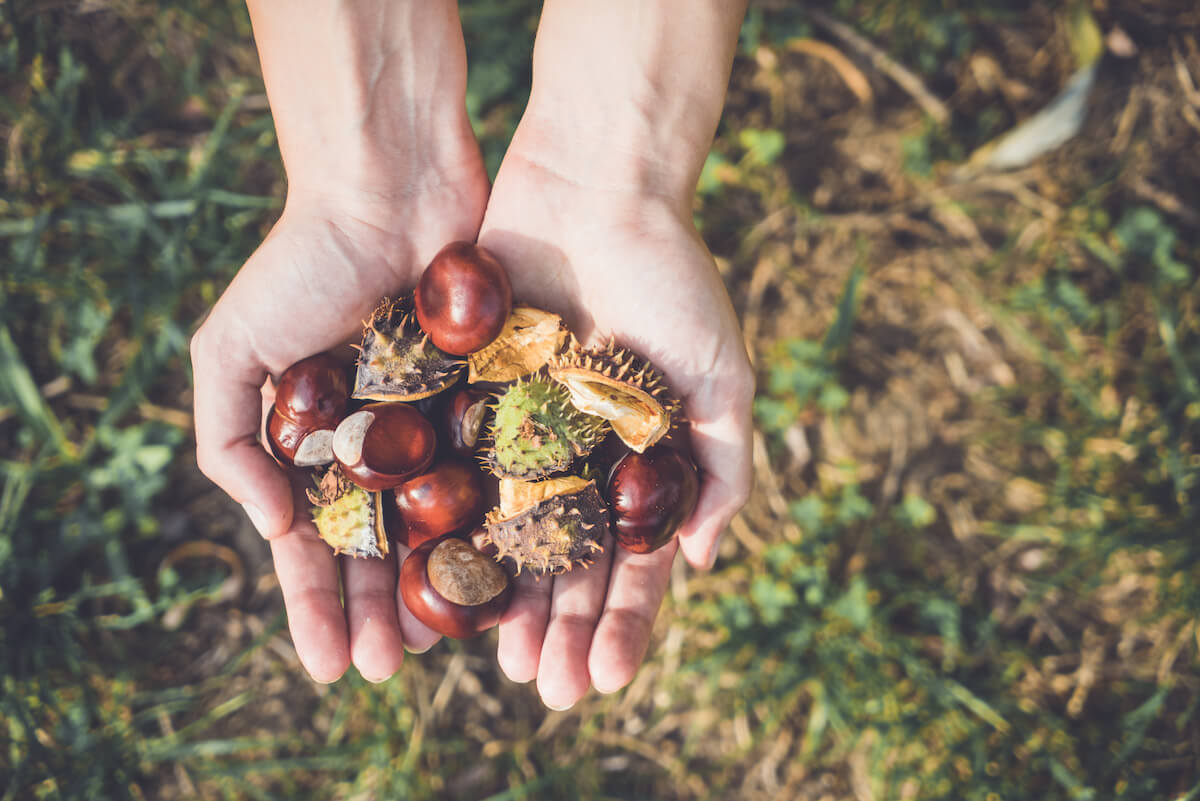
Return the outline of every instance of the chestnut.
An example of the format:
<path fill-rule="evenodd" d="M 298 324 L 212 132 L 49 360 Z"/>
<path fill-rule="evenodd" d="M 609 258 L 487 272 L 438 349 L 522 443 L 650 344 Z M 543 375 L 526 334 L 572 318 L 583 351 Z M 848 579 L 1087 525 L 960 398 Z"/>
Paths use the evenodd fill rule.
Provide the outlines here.
<path fill-rule="evenodd" d="M 299 467 L 311 467 L 327 464 L 333 461 L 332 442 L 334 431 L 333 427 L 311 429 L 294 422 L 271 408 L 268 412 L 266 429 L 268 442 L 272 453 L 281 464 Z"/>
<path fill-rule="evenodd" d="M 349 479 L 362 488 L 372 492 L 390 489 L 427 469 L 433 461 L 436 445 L 436 438 L 432 425 L 415 407 L 402 403 L 372 403 L 349 415 L 337 426 L 332 439 L 332 453 Z"/>
<path fill-rule="evenodd" d="M 424 543 L 412 551 L 401 567 L 399 583 L 402 598 L 408 608 L 419 621 L 445 636 L 457 639 L 472 637 L 497 624 L 507 607 L 512 595 L 512 585 L 503 569 L 493 560 L 465 541 L 448 535 Z"/>
<path fill-rule="evenodd" d="M 434 418 L 438 425 L 439 441 L 443 448 L 458 456 L 469 459 L 475 456 L 487 409 L 487 403 L 490 398 L 489 394 L 475 387 L 463 387 L 447 393 L 443 401 L 436 410 Z"/>
<path fill-rule="evenodd" d="M 309 429 L 334 429 L 344 413 L 350 396 L 350 384 L 345 366 L 335 357 L 328 353 L 320 353 L 302 360 L 288 367 L 281 375 L 277 385 L 274 405 L 277 412 L 292 422 Z"/>
<path fill-rule="evenodd" d="M 274 404 L 268 414 L 266 433 L 273 454 L 282 464 L 301 467 L 322 465 L 333 461 L 331 446 L 333 432 L 349 403 L 350 390 L 347 372 L 343 364 L 331 354 L 320 353 L 297 362 L 283 371 L 277 384 Z"/>
<path fill-rule="evenodd" d="M 395 505 L 403 522 L 404 540 L 409 547 L 416 547 L 443 534 L 466 529 L 477 524 L 482 517 L 484 502 L 481 474 L 474 464 L 458 460 L 445 460 L 438 463 L 429 471 L 406 481 L 395 488 L 392 493 Z"/>
<path fill-rule="evenodd" d="M 484 347 L 499 335 L 512 309 L 512 291 L 508 277 L 502 265 L 489 251 L 470 242 L 460 241 L 448 244 L 436 254 L 419 279 L 414 296 L 417 321 L 435 346 L 449 354 L 465 356 Z"/>
<path fill-rule="evenodd" d="M 697 502 L 699 483 L 695 468 L 687 457 L 677 450 L 661 446 L 652 446 L 641 454 L 630 452 L 613 465 L 608 479 L 606 497 L 610 509 L 612 527 L 619 546 L 635 553 L 649 553 L 668 543 L 680 525 L 690 517 Z"/>

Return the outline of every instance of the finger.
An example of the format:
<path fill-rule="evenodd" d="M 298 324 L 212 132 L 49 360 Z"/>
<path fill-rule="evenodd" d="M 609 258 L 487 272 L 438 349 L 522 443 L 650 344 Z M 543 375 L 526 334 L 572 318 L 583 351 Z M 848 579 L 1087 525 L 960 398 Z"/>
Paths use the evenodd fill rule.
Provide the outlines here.
<path fill-rule="evenodd" d="M 293 510 L 291 491 L 286 475 L 260 445 L 256 436 L 261 420 L 261 389 L 268 374 L 266 369 L 244 354 L 244 347 L 230 346 L 219 340 L 227 335 L 216 333 L 219 323 L 211 318 L 193 338 L 191 349 L 194 378 L 194 400 L 197 462 L 201 471 L 244 507 L 255 528 L 267 539 L 284 535 L 291 525 Z"/>
<path fill-rule="evenodd" d="M 658 611 L 669 583 L 671 567 L 677 548 L 673 543 L 649 554 L 635 554 L 619 548 L 615 556 L 602 615 L 597 625 L 588 656 L 588 666 L 593 686 L 601 693 L 615 692 L 630 683 L 644 659 Z"/>
<path fill-rule="evenodd" d="M 350 664 L 349 640 L 345 613 L 342 607 L 338 567 L 333 553 L 327 544 L 320 540 L 312 523 L 304 518 L 285 534 L 270 541 L 276 574 L 280 584 L 294 645 L 301 662 L 312 678 L 318 682 L 329 683 L 339 678 Z"/>
<path fill-rule="evenodd" d="M 386 559 L 345 557 L 341 559 L 341 573 L 344 590 L 346 619 L 348 624 L 351 661 L 366 680 L 377 683 L 387 679 L 399 669 L 403 660 L 404 646 L 395 602 L 396 590 L 396 559 L 390 554 Z"/>
<path fill-rule="evenodd" d="M 741 442 L 717 439 L 693 432 L 694 450 L 700 470 L 701 484 L 695 511 L 679 530 L 680 547 L 689 563 L 699 569 L 709 569 L 715 561 L 720 536 L 747 498 L 750 490 L 750 441 Z M 711 465 L 717 465 L 719 470 L 712 470 Z"/>
<path fill-rule="evenodd" d="M 721 537 L 729 523 L 744 503 L 744 495 L 739 491 L 726 485 L 720 475 L 702 474 L 701 483 L 696 508 L 691 517 L 680 528 L 678 535 L 680 549 L 691 566 L 703 570 L 709 570 L 716 561 Z"/>
<path fill-rule="evenodd" d="M 405 649 L 412 653 L 423 653 L 428 650 L 441 639 L 441 635 L 418 620 L 407 607 L 402 597 L 398 585 L 393 585 L 394 604 L 398 614 L 398 621 Z M 403 565 L 412 549 L 396 542 L 393 546 L 397 566 Z"/>
<path fill-rule="evenodd" d="M 551 597 L 555 581 L 552 577 L 537 577 L 526 571 L 516 578 L 513 597 L 499 625 L 497 659 L 499 665 L 509 679 L 519 683 L 529 682 L 537 677 L 542 649 L 550 612 Z"/>
<path fill-rule="evenodd" d="M 603 609 L 614 548 L 613 539 L 609 535 L 603 544 L 605 549 L 588 569 L 577 568 L 556 578 L 550 608 L 550 613 L 537 674 L 537 686 L 544 703 L 552 709 L 563 710 L 575 704 L 587 691 L 591 683 L 588 667 L 588 656 L 596 626 Z"/>
<path fill-rule="evenodd" d="M 749 410 L 750 404 L 748 397 L 712 421 L 705 421 L 702 407 L 693 419 L 690 436 L 700 476 L 700 488 L 696 509 L 679 531 L 680 547 L 689 563 L 699 569 L 709 569 L 716 559 L 720 536 L 749 496 L 752 482 L 752 433 Z"/>

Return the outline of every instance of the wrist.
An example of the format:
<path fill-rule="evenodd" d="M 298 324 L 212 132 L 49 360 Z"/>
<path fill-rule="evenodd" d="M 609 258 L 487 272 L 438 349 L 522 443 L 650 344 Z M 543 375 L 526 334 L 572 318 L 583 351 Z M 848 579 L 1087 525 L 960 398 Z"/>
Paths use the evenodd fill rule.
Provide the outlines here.
<path fill-rule="evenodd" d="M 521 158 L 589 188 L 652 195 L 665 198 L 681 209 L 688 207 L 721 113 L 744 3 L 733 0 L 658 0 L 650 5 L 637 0 L 546 0 L 535 44 L 532 95 L 513 144 Z"/>
<path fill-rule="evenodd" d="M 531 98 L 506 155 L 506 160 L 520 160 L 564 183 L 612 199 L 642 198 L 659 200 L 679 210 L 690 208 L 695 185 L 709 145 L 707 140 L 688 143 L 682 134 L 673 134 L 668 126 L 634 115 L 621 116 L 616 110 L 606 114 L 599 108 L 572 102 L 560 103 L 535 95 Z"/>
<path fill-rule="evenodd" d="M 361 202 L 395 206 L 430 194 L 487 182 L 482 158 L 464 109 L 460 115 L 449 113 L 441 117 L 419 119 L 396 112 L 396 129 L 406 131 L 402 142 L 390 135 L 373 131 L 345 131 L 339 136 L 293 143 L 284 159 L 289 198 L 319 198 L 333 204 Z"/>
<path fill-rule="evenodd" d="M 382 194 L 413 194 L 442 175 L 477 166 L 478 154 L 465 109 L 466 64 L 464 47 L 455 0 L 406 1 L 362 0 L 348 4 L 322 0 L 298 0 L 284 9 L 269 0 L 250 0 L 249 4 L 265 82 L 289 184 L 309 192 L 321 192 L 336 186 L 353 186 Z"/>

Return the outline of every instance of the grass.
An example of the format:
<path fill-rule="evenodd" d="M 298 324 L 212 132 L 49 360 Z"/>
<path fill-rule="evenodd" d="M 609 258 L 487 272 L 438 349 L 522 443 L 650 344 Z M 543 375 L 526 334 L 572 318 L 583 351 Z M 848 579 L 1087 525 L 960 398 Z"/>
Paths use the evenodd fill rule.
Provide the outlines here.
<path fill-rule="evenodd" d="M 351 676 L 326 688 L 304 679 L 290 645 L 265 548 L 226 499 L 194 470 L 186 345 L 192 329 L 279 213 L 283 182 L 245 12 L 239 3 L 189 1 L 151 7 L 0 4 L 0 134 L 4 138 L 0 234 L 0 799 L 288 798 L 1193 799 L 1200 797 L 1198 504 L 1200 393 L 1200 325 L 1195 306 L 1200 234 L 1200 161 L 1183 72 L 1200 81 L 1200 23 L 1190 10 L 1094 10 L 1100 28 L 1122 23 L 1141 48 L 1132 62 L 1106 62 L 1085 135 L 1018 172 L 956 180 L 953 168 L 978 146 L 1050 100 L 1075 66 L 1071 38 L 1080 10 L 875 2 L 829 7 L 916 75 L 955 112 L 947 127 L 926 120 L 903 91 L 854 58 L 875 99 L 863 106 L 831 63 L 787 46 L 797 36 L 839 40 L 786 4 L 755 3 L 746 20 L 725 118 L 702 177 L 695 212 L 741 315 L 761 378 L 756 410 L 756 493 L 731 529 L 712 574 L 676 568 L 649 660 L 628 690 L 552 714 L 497 671 L 492 640 L 442 644 L 378 687 Z M 525 99 L 536 3 L 497 0 L 463 5 L 472 69 L 468 103 L 493 172 Z"/>

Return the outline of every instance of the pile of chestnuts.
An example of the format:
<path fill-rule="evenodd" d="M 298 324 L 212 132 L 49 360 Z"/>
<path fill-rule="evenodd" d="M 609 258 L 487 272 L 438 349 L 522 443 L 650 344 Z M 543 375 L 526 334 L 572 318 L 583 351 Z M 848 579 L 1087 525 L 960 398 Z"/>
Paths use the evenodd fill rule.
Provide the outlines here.
<path fill-rule="evenodd" d="M 413 549 L 400 568 L 400 595 L 414 616 L 446 637 L 467 638 L 498 624 L 512 594 L 513 578 L 525 570 L 538 577 L 586 568 L 611 544 L 643 554 L 666 545 L 694 510 L 698 492 L 697 470 L 671 434 L 681 423 L 680 407 L 651 363 L 613 342 L 585 349 L 554 313 L 514 303 L 507 273 L 493 255 L 475 244 L 455 241 L 441 250 L 422 274 L 412 295 L 383 299 L 365 324 L 357 361 L 352 368 L 331 354 L 316 354 L 289 367 L 278 379 L 275 400 L 266 420 L 266 441 L 282 465 L 313 471 L 314 487 L 308 492 L 318 533 L 338 554 L 382 559 L 395 541 Z"/>

